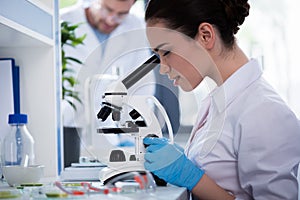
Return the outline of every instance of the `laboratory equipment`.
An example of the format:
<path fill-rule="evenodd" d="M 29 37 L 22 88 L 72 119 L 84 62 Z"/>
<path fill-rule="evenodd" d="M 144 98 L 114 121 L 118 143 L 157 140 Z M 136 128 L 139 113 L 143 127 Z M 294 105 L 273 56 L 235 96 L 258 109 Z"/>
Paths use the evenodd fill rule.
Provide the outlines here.
<path fill-rule="evenodd" d="M 29 132 L 26 125 L 27 123 L 27 115 L 21 114 L 11 114 L 13 115 L 9 115 L 9 123 L 11 127 L 11 131 L 5 137 L 3 143 L 3 147 L 2 151 L 3 155 L 2 159 L 3 163 L 4 166 L 11 165 L 20 165 L 26 167 L 29 165 L 33 165 L 35 161 L 34 146 L 34 140 L 30 133 Z"/>
<path fill-rule="evenodd" d="M 42 165 L 32 165 L 28 166 L 14 165 L 6 165 L 8 166 L 3 166 L 3 173 L 7 183 L 11 186 L 30 185 L 36 185 L 44 175 L 44 168 L 46 168 Z"/>
<path fill-rule="evenodd" d="M 168 128 L 170 142 L 173 143 L 173 134 L 171 124 L 165 110 L 156 98 L 152 96 L 136 95 L 128 95 L 127 90 L 152 70 L 159 64 L 159 59 L 155 54 L 147 60 L 147 61 L 123 79 L 110 84 L 102 97 L 103 100 L 101 108 L 97 115 L 98 119 L 105 121 L 111 114 L 112 120 L 116 122 L 116 127 L 101 127 L 97 129 L 97 132 L 101 134 L 126 134 L 134 138 L 134 149 L 116 148 L 110 150 L 108 165 L 99 172 L 99 180 L 104 183 L 116 176 L 127 172 L 140 171 L 146 171 L 144 168 L 144 158 L 145 148 L 143 144 L 143 138 L 150 135 L 153 136 L 162 137 L 162 127 L 158 119 L 155 114 L 153 106 L 156 106 L 161 113 Z"/>
<path fill-rule="evenodd" d="M 13 90 L 14 110 L 14 114 L 9 114 L 8 122 L 11 128 L 10 132 L 5 136 L 2 146 L 2 165 L 6 166 L 9 165 L 20 165 L 26 167 L 29 165 L 33 165 L 35 161 L 34 146 L 34 140 L 28 130 L 26 125 L 28 120 L 26 114 L 20 114 L 20 96 L 19 73 L 19 67 L 14 65 L 13 72 Z"/>
<path fill-rule="evenodd" d="M 99 171 L 105 167 L 107 166 L 99 162 L 87 162 L 85 163 L 72 163 L 70 167 L 66 167 L 61 173 L 60 178 L 61 181 L 95 181 L 99 180 L 98 177 Z"/>

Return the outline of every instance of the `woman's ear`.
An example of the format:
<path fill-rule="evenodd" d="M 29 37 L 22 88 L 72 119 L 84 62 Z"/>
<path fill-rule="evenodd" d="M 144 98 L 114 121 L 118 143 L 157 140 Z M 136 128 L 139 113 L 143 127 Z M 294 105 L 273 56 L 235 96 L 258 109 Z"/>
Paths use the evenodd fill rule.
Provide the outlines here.
<path fill-rule="evenodd" d="M 201 23 L 198 28 L 198 33 L 196 37 L 196 39 L 203 47 L 207 49 L 207 50 L 212 49 L 215 43 L 215 31 L 212 25 L 208 23 L 204 22 L 205 23 Z"/>

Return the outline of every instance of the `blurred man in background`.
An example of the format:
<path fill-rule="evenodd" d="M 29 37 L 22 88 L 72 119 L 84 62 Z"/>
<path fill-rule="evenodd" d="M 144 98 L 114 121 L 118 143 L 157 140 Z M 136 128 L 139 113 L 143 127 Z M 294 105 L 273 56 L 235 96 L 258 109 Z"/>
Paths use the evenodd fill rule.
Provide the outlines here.
<path fill-rule="evenodd" d="M 105 89 L 98 75 L 103 74 L 111 75 L 111 82 L 118 77 L 122 77 L 128 74 L 150 57 L 151 53 L 146 39 L 144 19 L 132 13 L 130 8 L 135 4 L 136 0 L 96 0 L 92 1 L 79 1 L 73 6 L 62 9 L 60 14 L 61 20 L 75 24 L 81 23 L 75 33 L 80 36 L 86 34 L 84 45 L 80 45 L 75 48 L 70 47 L 65 49 L 65 53 L 82 61 L 84 65 L 72 64 L 73 68 L 77 74 L 79 83 L 77 87 L 80 96 L 83 101 L 83 105 L 75 102 L 77 107 L 76 113 L 68 104 L 63 110 L 64 126 L 74 126 L 87 127 L 87 132 L 96 132 L 96 128 L 100 126 L 100 122 L 96 119 L 96 115 L 101 105 L 101 96 Z M 154 72 L 151 72 L 129 90 L 129 94 L 133 94 L 154 95 L 155 89 L 155 79 Z M 122 146 L 130 145 L 127 140 L 122 140 L 121 137 L 109 140 L 115 145 Z M 105 79 L 105 87 L 109 83 Z M 94 133 L 87 133 L 94 135 Z M 95 140 L 90 138 L 89 140 Z"/>

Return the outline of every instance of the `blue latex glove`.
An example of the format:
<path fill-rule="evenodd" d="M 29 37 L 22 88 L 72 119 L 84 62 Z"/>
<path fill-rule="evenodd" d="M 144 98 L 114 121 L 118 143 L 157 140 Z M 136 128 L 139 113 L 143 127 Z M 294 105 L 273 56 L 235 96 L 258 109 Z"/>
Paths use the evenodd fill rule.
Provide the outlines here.
<path fill-rule="evenodd" d="M 203 170 L 199 168 L 189 160 L 181 150 L 179 150 L 178 146 L 170 144 L 166 138 L 145 137 L 143 141 L 145 145 L 149 145 L 146 149 L 145 157 L 145 161 L 144 165 L 146 169 L 152 172 L 160 178 L 174 185 L 185 187 L 191 191 L 203 176 L 204 172 Z"/>

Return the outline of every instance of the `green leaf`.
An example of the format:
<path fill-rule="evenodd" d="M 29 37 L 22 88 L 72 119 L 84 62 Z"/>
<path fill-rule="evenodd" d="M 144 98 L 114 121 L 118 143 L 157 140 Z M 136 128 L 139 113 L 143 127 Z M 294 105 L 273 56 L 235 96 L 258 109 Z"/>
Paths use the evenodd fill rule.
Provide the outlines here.
<path fill-rule="evenodd" d="M 65 21 L 61 21 L 60 26 L 61 24 L 61 47 L 62 81 L 62 99 L 65 99 L 76 111 L 76 106 L 73 102 L 72 99 L 81 103 L 82 103 L 81 99 L 79 97 L 78 92 L 75 92 L 74 89 L 75 85 L 79 83 L 76 79 L 75 76 L 75 71 L 70 67 L 72 63 L 83 64 L 81 63 L 83 62 L 78 59 L 71 56 L 67 55 L 64 49 L 65 46 L 70 46 L 75 48 L 79 45 L 84 45 L 84 41 L 86 37 L 86 34 L 79 36 L 76 35 L 76 29 L 79 28 L 82 23 L 72 24 L 69 22 Z"/>
<path fill-rule="evenodd" d="M 79 60 L 73 57 L 65 57 L 66 60 L 70 60 L 77 63 L 81 64 L 83 63 Z"/>

